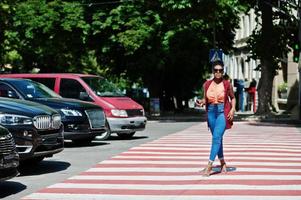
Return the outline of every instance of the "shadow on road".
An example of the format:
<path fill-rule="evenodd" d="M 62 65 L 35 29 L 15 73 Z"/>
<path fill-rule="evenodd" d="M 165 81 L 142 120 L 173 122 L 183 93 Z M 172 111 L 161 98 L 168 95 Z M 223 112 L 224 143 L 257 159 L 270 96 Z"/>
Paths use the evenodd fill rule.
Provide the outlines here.
<path fill-rule="evenodd" d="M 105 145 L 111 144 L 107 142 L 94 140 L 95 141 L 93 141 L 89 143 L 82 142 L 84 143 L 82 143 L 69 141 L 65 141 L 64 144 L 65 148 L 71 148 L 86 147 L 91 147 Z"/>
<path fill-rule="evenodd" d="M 175 119 L 170 119 L 158 120 L 158 123 L 171 123 L 186 122 L 204 122 L 207 120 L 204 118 L 200 118 L 202 117 L 198 118 L 197 117 L 195 118 L 191 118 Z"/>
<path fill-rule="evenodd" d="M 128 141 L 133 140 L 145 139 L 149 137 L 147 136 L 134 136 L 131 138 L 125 139 L 121 138 L 118 136 L 110 136 L 107 140 L 107 141 L 111 141 L 124 140 Z"/>
<path fill-rule="evenodd" d="M 0 182 L 0 191 L 1 189 L 0 195 L 0 199 L 11 195 L 16 194 L 26 189 L 27 187 L 27 186 L 22 184 L 22 183 L 11 181 L 3 181 L 5 182 Z"/>
<path fill-rule="evenodd" d="M 54 160 L 49 161 L 45 160 L 38 163 L 29 165 L 30 164 L 26 165 L 25 164 L 20 166 L 19 167 L 20 176 L 27 176 L 45 174 L 52 173 L 65 170 L 71 165 L 70 163 L 61 161 L 52 161 Z"/>
<path fill-rule="evenodd" d="M 211 175 L 219 174 L 223 172 L 221 172 L 221 167 L 219 166 L 214 166 L 212 169 L 212 171 Z M 237 168 L 235 167 L 231 167 L 227 166 L 226 172 L 228 173 L 229 172 L 233 172 L 237 170 Z M 225 173 L 224 171 L 223 173 Z"/>

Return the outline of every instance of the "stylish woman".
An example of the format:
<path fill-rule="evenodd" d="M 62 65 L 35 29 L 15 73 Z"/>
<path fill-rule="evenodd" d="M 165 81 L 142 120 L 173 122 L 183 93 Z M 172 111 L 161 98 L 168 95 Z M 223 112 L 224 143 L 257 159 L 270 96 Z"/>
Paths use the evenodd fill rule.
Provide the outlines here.
<path fill-rule="evenodd" d="M 209 160 L 207 167 L 202 170 L 203 176 L 210 176 L 212 168 L 213 163 L 217 155 L 220 162 L 221 168 L 221 172 L 227 172 L 226 161 L 225 163 L 223 152 L 223 137 L 225 130 L 231 128 L 234 114 L 235 110 L 235 106 L 236 100 L 233 92 L 233 88 L 229 81 L 223 78 L 224 67 L 223 62 L 219 61 L 212 62 L 212 67 L 214 78 L 205 82 L 203 86 L 204 90 L 204 98 L 201 100 L 197 100 L 196 103 L 197 106 L 201 106 L 206 105 L 207 116 L 207 120 L 212 136 L 212 140 L 210 153 Z"/>

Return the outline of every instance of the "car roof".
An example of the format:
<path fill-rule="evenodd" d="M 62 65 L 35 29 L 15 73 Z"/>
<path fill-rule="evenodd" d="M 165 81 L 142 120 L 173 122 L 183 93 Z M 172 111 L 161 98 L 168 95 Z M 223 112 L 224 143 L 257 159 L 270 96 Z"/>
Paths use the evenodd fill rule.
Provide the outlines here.
<path fill-rule="evenodd" d="M 3 82 L 11 84 L 20 83 L 20 81 L 22 85 L 22 81 L 24 84 L 25 82 L 30 83 L 30 82 L 39 83 L 39 82 L 34 81 L 28 78 L 20 78 L 22 79 L 15 77 L 16 78 L 12 77 L 0 77 L 0 81 Z"/>
<path fill-rule="evenodd" d="M 57 77 L 62 78 L 68 78 L 85 77 L 98 77 L 100 76 L 90 74 L 86 74 L 72 73 L 39 73 L 35 74 L 25 73 L 19 73 L 15 74 L 1 74 L 0 77 L 14 77 L 18 78 L 27 77 L 34 78 L 32 77 L 41 78 L 53 78 Z"/>
<path fill-rule="evenodd" d="M 13 82 L 18 81 L 32 81 L 32 80 L 24 78 L 25 79 L 21 79 L 12 77 L 0 77 L 0 81 L 8 82 L 15 81 Z"/>

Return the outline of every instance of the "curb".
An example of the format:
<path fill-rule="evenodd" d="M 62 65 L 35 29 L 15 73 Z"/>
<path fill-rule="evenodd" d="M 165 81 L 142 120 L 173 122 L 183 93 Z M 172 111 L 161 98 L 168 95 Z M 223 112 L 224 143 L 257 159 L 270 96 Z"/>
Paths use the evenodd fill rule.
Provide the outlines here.
<path fill-rule="evenodd" d="M 234 122 L 236 121 L 257 122 L 257 123 L 262 122 L 272 123 L 289 124 L 301 125 L 301 120 L 296 119 L 292 119 L 287 116 L 280 116 L 282 115 L 276 116 L 262 116 L 250 115 L 240 114 L 234 116 Z M 154 121 L 175 122 L 202 122 L 206 121 L 206 114 L 202 114 L 195 116 L 188 116 L 190 115 L 184 116 L 171 115 L 169 116 L 157 116 L 147 117 L 148 122 L 149 121 Z"/>

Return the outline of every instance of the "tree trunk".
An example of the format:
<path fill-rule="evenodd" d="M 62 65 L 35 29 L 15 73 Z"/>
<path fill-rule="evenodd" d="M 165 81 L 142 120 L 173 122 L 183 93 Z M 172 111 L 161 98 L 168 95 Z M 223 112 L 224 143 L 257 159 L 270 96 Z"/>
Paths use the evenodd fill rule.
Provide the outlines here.
<path fill-rule="evenodd" d="M 271 37 L 273 34 L 272 10 L 271 4 L 271 0 L 259 0 L 259 8 L 262 14 L 261 19 L 262 17 L 262 45 L 265 49 L 260 56 L 261 68 L 261 78 L 259 84 L 258 91 L 258 95 L 259 99 L 258 108 L 256 114 L 262 115 L 270 113 L 271 109 L 271 99 L 273 83 L 273 80 L 276 73 L 275 72 L 276 67 L 274 65 L 273 55 L 269 54 L 269 49 L 272 49 L 271 45 L 273 42 L 273 37 Z"/>
<path fill-rule="evenodd" d="M 269 69 L 273 68 L 269 65 L 271 65 L 270 61 L 261 59 L 262 66 L 261 69 L 261 76 L 258 87 L 258 100 L 259 100 L 258 104 L 258 108 L 256 114 L 261 115 L 262 115 L 270 113 L 271 109 L 271 104 L 272 92 L 273 82 L 274 76 Z"/>

